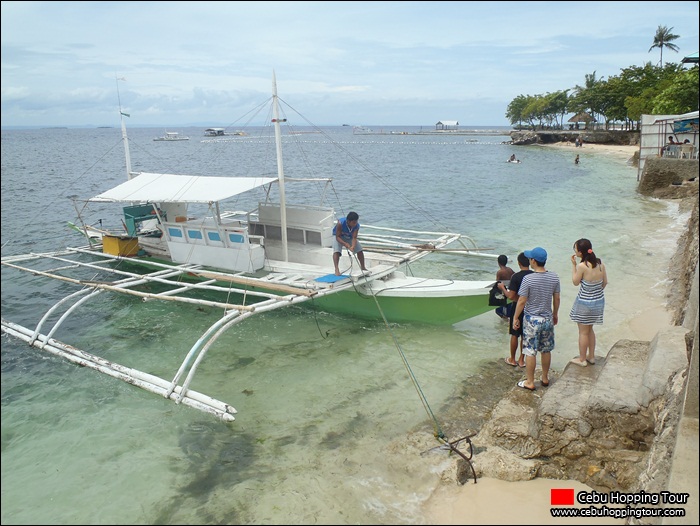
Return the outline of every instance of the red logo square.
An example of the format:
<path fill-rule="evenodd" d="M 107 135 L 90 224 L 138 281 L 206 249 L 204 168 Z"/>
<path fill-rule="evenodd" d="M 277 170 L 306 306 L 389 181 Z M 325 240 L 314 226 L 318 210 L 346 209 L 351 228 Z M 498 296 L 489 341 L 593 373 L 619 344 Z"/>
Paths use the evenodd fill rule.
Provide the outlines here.
<path fill-rule="evenodd" d="M 574 489 L 551 489 L 550 502 L 551 506 L 559 506 L 574 505 L 575 502 Z"/>

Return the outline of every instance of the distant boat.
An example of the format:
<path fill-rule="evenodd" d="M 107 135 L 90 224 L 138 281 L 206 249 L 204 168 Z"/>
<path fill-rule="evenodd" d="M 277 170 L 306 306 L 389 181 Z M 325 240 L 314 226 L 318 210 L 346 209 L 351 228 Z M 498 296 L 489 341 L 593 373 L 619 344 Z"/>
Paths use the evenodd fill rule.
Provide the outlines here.
<path fill-rule="evenodd" d="M 189 140 L 189 137 L 185 136 L 180 136 L 178 132 L 166 132 L 164 136 L 154 138 L 153 141 L 180 141 Z"/>
<path fill-rule="evenodd" d="M 204 136 L 210 137 L 225 136 L 225 132 L 224 128 L 209 128 L 204 131 Z"/>
<path fill-rule="evenodd" d="M 224 128 L 209 128 L 205 130 L 204 135 L 206 137 L 212 137 L 235 136 L 243 136 L 247 134 L 242 131 L 226 132 Z"/>

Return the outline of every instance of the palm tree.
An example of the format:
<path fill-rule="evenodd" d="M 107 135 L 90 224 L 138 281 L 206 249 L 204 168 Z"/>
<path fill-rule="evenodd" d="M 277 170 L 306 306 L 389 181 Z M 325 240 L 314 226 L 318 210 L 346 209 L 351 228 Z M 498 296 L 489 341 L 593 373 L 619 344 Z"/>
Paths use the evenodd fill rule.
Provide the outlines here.
<path fill-rule="evenodd" d="M 595 69 L 592 73 L 584 75 L 585 82 L 584 86 L 576 85 L 574 89 L 574 95 L 569 100 L 570 110 L 575 113 L 579 113 L 585 111 L 590 112 L 591 116 L 595 116 L 595 108 L 594 99 L 595 89 L 599 83 L 603 82 L 604 77 L 599 78 L 598 80 Z"/>
<path fill-rule="evenodd" d="M 672 29 L 665 26 L 658 26 L 654 39 L 653 45 L 650 47 L 649 52 L 655 48 L 660 48 L 660 64 L 663 68 L 663 48 L 665 47 L 675 52 L 679 50 L 678 46 L 671 42 L 680 36 L 671 33 Z"/>

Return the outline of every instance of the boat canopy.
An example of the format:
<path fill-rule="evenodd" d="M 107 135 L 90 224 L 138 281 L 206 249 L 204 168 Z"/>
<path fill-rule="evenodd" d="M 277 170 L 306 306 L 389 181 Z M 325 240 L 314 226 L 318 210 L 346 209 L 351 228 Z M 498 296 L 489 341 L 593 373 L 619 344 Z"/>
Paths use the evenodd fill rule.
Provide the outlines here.
<path fill-rule="evenodd" d="M 88 200 L 92 202 L 136 202 L 205 203 L 218 202 L 270 183 L 277 181 L 275 177 L 232 177 L 196 176 L 169 174 L 148 173 L 144 172 L 133 178 Z"/>

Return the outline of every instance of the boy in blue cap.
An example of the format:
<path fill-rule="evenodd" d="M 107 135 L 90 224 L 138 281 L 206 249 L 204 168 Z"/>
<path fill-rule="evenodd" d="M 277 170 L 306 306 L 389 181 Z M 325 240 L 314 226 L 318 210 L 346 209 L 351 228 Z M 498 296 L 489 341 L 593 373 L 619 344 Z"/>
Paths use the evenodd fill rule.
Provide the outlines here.
<path fill-rule="evenodd" d="M 551 352 L 554 348 L 554 327 L 558 322 L 558 312 L 560 304 L 560 280 L 556 273 L 546 270 L 547 252 L 543 247 L 536 247 L 532 250 L 524 251 L 524 255 L 529 259 L 533 272 L 524 277 L 518 291 L 519 297 L 513 317 L 513 326 L 516 330 L 520 325 L 519 315 L 524 312 L 522 340 L 526 366 L 526 379 L 517 383 L 518 387 L 535 391 L 534 378 L 537 352 L 541 353 L 542 370 L 541 385 L 546 388 L 549 384 L 548 374 L 551 362 Z"/>

